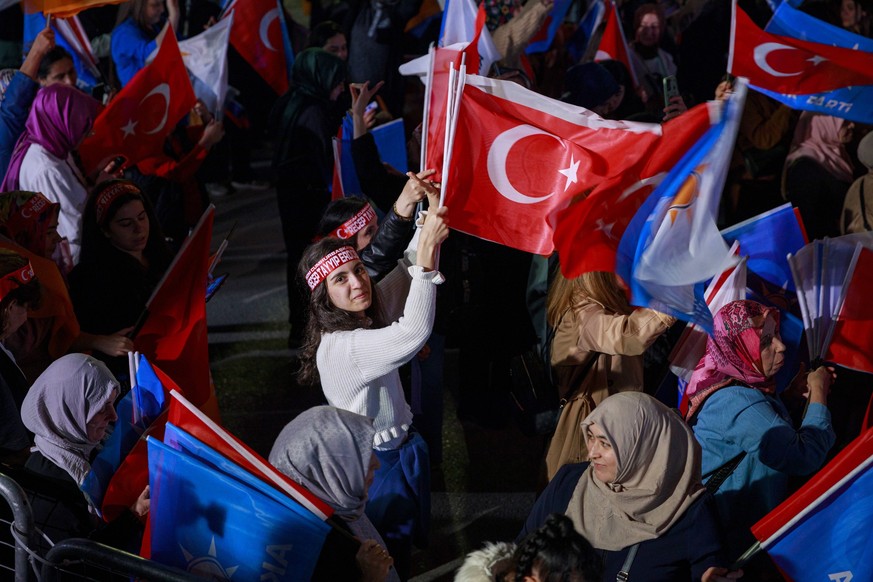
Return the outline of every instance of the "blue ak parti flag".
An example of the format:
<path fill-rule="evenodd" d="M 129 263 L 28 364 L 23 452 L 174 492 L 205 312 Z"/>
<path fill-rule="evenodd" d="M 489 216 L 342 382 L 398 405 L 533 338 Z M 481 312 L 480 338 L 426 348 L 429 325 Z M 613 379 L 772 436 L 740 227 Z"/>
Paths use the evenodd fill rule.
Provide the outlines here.
<path fill-rule="evenodd" d="M 792 2 L 785 1 L 780 4 L 765 29 L 767 33 L 789 37 L 811 42 L 869 53 L 873 53 L 873 39 L 852 33 L 814 17 L 792 6 Z M 873 123 L 873 85 L 862 85 L 843 88 L 823 93 L 807 95 L 787 95 L 754 87 L 755 89 L 783 103 L 794 109 L 807 110 L 868 124 Z"/>
<path fill-rule="evenodd" d="M 555 0 L 546 21 L 543 25 L 546 29 L 544 38 L 538 39 L 533 39 L 528 45 L 524 51 L 528 54 L 545 52 L 550 49 L 557 31 L 563 23 L 572 2 L 572 0 Z"/>
<path fill-rule="evenodd" d="M 400 172 L 405 174 L 408 169 L 406 147 L 405 128 L 402 118 L 375 127 L 369 131 L 373 138 L 381 160 Z M 352 153 L 352 141 L 354 133 L 354 127 L 351 114 L 347 114 L 343 119 L 341 153 L 341 177 L 344 196 L 366 196 L 370 194 L 363 191 L 356 172 L 354 160 Z"/>
<path fill-rule="evenodd" d="M 709 333 L 712 328 L 712 316 L 704 298 L 704 283 L 737 262 L 716 226 L 716 216 L 733 149 L 746 92 L 746 84 L 739 79 L 736 91 L 725 104 L 721 120 L 708 130 L 668 174 L 637 212 L 622 237 L 616 259 L 616 271 L 631 288 L 631 304 L 656 310 L 698 325 Z"/>
<path fill-rule="evenodd" d="M 330 526 L 294 502 L 233 463 L 225 459 L 204 444 L 177 429 L 170 438 L 172 446 L 148 437 L 149 474 L 151 497 L 150 521 L 151 527 L 151 555 L 153 560 L 185 569 L 190 572 L 215 579 L 246 581 L 270 580 L 280 582 L 310 580 Z M 194 453 L 212 461 L 195 458 Z"/>

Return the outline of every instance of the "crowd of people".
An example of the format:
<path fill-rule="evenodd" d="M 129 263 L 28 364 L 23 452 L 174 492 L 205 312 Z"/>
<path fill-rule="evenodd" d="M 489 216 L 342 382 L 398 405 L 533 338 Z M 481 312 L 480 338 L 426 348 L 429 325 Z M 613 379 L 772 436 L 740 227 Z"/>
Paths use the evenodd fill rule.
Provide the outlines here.
<path fill-rule="evenodd" d="M 200 101 L 149 158 L 88 172 L 77 153 L 108 98 L 130 82 L 170 31 L 191 37 L 213 24 L 223 8 L 210 0 L 133 0 L 81 13 L 106 82 L 92 97 L 77 74 L 77 57 L 60 46 L 50 24 L 23 47 L 25 56 L 0 72 L 0 468 L 55 499 L 64 508 L 33 506 L 51 539 L 85 535 L 136 552 L 149 508 L 149 489 L 108 525 L 78 490 L 116 416 L 115 403 L 130 387 L 126 354 L 135 347 L 130 337 L 152 292 L 210 200 L 209 183 L 234 181 L 239 190 L 258 187 L 248 161 L 252 140 L 268 144 L 287 263 L 289 342 L 298 364 L 297 382 L 321 386 L 325 403 L 293 418 L 276 440 L 268 461 L 328 504 L 338 518 L 316 564 L 315 580 L 405 580 L 411 576 L 413 546 L 426 546 L 431 514 L 430 468 L 442 462 L 442 363 L 447 340 L 460 349 L 459 417 L 489 427 L 500 424 L 511 358 L 536 343 L 546 343 L 563 409 L 542 460 L 544 488 L 515 540 L 494 540 L 468 557 L 455 580 L 693 580 L 780 580 L 774 565 L 760 554 L 740 570 L 731 564 L 753 541 L 748 529 L 826 462 L 857 427 L 833 423 L 828 403 L 835 367 L 801 368 L 789 388 L 778 394 L 774 378 L 787 360 L 778 309 L 750 300 L 734 301 L 715 313 L 714 331 L 686 390 L 690 405 L 685 418 L 654 396 L 661 380 L 651 363 L 682 324 L 669 315 L 629 305 L 626 283 L 613 273 L 591 272 L 571 280 L 521 252 L 449 231 L 451 209 L 442 205 L 434 168 L 419 168 L 422 108 L 418 80 L 400 77 L 397 67 L 437 38 L 433 6 L 421 0 L 312 2 L 309 31 L 285 14 L 295 53 L 287 93 L 277 96 L 232 50 L 229 63 L 236 115 L 210 110 Z M 617 60 L 593 61 L 599 33 L 579 49 L 576 25 L 564 24 L 546 52 L 527 55 L 525 49 L 548 20 L 553 0 L 484 0 L 487 27 L 500 54 L 492 75 L 613 119 L 659 123 L 681 116 L 692 105 L 731 96 L 736 80 L 724 71 L 728 49 L 729 1 L 626 1 L 617 7 L 629 43 L 631 71 Z M 789 201 L 797 208 L 810 240 L 873 229 L 873 135 L 866 126 L 820 113 L 798 112 L 754 90 L 748 94 L 718 218 L 725 227 Z M 854 34 L 870 36 L 873 7 L 868 0 L 808 1 L 801 8 Z M 347 112 L 352 119 L 351 151 L 362 194 L 333 201 L 334 139 Z M 409 173 L 383 165 L 370 129 L 398 117 L 407 121 Z M 766 3 L 742 2 L 755 20 L 767 21 Z M 679 95 L 664 95 L 665 79 L 678 79 Z M 716 484 L 708 478 L 730 464 L 733 470 Z M 15 5 L 0 15 L 5 25 L 20 9 Z M 567 23 L 588 7 L 576 2 Z M 5 44 L 22 40 L 3 27 Z M 546 296 L 536 299 L 537 279 Z"/>

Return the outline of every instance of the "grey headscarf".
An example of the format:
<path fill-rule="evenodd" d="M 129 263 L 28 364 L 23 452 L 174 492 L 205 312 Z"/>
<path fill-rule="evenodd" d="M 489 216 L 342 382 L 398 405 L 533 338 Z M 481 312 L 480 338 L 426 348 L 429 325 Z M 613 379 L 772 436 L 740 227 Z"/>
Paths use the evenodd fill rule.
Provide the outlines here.
<path fill-rule="evenodd" d="M 104 363 L 84 354 L 68 354 L 53 362 L 36 380 L 24 399 L 21 412 L 23 424 L 35 435 L 34 442 L 38 450 L 48 459 L 68 472 L 77 484 L 81 484 L 85 476 L 90 471 L 89 456 L 98 442 L 88 440 L 87 424 L 112 398 L 119 385 Z"/>
<path fill-rule="evenodd" d="M 372 419 L 348 411 L 326 406 L 320 406 L 306 410 L 289 423 L 278 436 L 269 455 L 269 461 L 280 471 L 304 486 L 334 509 L 335 514 L 348 521 L 357 520 L 363 513 L 367 497 L 366 476 L 373 451 L 372 445 L 375 432 Z"/>

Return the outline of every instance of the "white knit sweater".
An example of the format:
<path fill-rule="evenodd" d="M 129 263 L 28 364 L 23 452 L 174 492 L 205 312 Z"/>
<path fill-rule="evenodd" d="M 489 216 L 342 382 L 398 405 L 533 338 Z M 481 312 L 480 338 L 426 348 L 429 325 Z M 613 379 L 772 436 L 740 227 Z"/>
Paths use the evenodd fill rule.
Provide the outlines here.
<path fill-rule="evenodd" d="M 324 334 L 317 353 L 317 363 L 323 391 L 329 403 L 333 406 L 373 418 L 375 428 L 374 447 L 381 449 L 396 449 L 404 441 L 413 416 L 409 405 L 405 400 L 397 369 L 418 353 L 431 333 L 435 312 L 436 286 L 445 280 L 438 271 L 425 272 L 420 266 L 411 266 L 404 258 L 378 285 L 381 321 L 392 322 L 388 327 L 328 333 Z"/>

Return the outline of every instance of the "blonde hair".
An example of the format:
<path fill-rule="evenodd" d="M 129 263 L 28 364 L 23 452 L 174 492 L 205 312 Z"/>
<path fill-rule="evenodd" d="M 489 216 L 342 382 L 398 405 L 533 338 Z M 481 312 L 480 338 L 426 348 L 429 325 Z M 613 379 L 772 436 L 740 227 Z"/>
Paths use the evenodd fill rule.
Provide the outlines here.
<path fill-rule="evenodd" d="M 591 300 L 601 305 L 608 311 L 618 314 L 629 314 L 632 310 L 615 274 L 610 272 L 589 272 L 571 280 L 566 279 L 559 270 L 555 274 L 548 293 L 546 306 L 548 323 L 552 327 L 557 327 L 567 310 L 581 305 L 586 299 Z"/>

